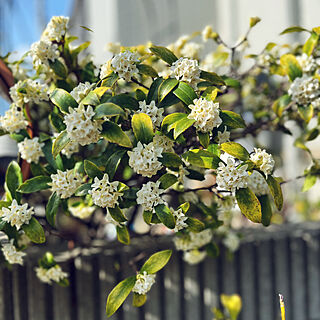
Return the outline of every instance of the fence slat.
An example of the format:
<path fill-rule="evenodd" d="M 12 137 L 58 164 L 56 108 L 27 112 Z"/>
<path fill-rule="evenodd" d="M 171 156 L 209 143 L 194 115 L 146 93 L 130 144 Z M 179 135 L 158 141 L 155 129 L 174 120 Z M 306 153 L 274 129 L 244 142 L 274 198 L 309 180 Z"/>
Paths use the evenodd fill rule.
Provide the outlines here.
<path fill-rule="evenodd" d="M 13 277 L 13 287 L 14 309 L 15 319 L 18 320 L 28 320 L 28 303 L 26 299 L 27 293 L 27 281 L 26 268 L 21 266 L 15 266 L 12 273 Z"/>
<path fill-rule="evenodd" d="M 196 265 L 192 265 L 184 264 L 184 297 L 186 313 L 186 319 L 190 320 L 198 318 L 200 313 L 200 300 L 199 293 L 200 295 L 199 287 L 197 267 Z"/>

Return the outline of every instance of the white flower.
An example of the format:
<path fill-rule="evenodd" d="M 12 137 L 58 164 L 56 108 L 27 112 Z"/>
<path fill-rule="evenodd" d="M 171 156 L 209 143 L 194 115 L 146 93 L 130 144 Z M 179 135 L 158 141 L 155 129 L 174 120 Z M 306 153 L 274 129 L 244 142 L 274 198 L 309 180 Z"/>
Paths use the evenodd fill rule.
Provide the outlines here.
<path fill-rule="evenodd" d="M 23 81 L 18 81 L 15 85 L 10 88 L 10 96 L 14 103 L 19 106 L 24 105 L 22 104 L 32 102 L 34 103 L 38 103 L 41 101 L 48 101 L 49 99 L 48 93 L 49 87 L 45 84 L 41 84 L 35 80 L 28 79 Z"/>
<path fill-rule="evenodd" d="M 226 161 L 226 165 L 222 162 L 219 163 L 219 167 L 217 169 L 217 176 L 216 178 L 217 188 L 221 190 L 235 191 L 237 189 L 242 188 L 246 188 L 249 176 L 246 170 L 248 165 L 240 166 L 236 165 L 234 158 L 228 157 Z"/>
<path fill-rule="evenodd" d="M 21 251 L 17 251 L 17 250 L 13 243 L 14 241 L 12 238 L 9 243 L 3 244 L 2 251 L 6 260 L 11 264 L 18 264 L 23 265 L 23 257 L 27 254 Z"/>
<path fill-rule="evenodd" d="M 239 236 L 230 230 L 225 234 L 227 235 L 223 238 L 222 242 L 230 251 L 234 252 L 238 249 L 240 245 L 240 241 Z"/>
<path fill-rule="evenodd" d="M 257 58 L 257 63 L 258 65 L 266 68 L 270 67 L 272 59 L 271 55 L 267 54 L 260 54 Z"/>
<path fill-rule="evenodd" d="M 100 139 L 101 121 L 94 120 L 92 119 L 95 114 L 93 110 L 92 106 L 88 105 L 85 109 L 85 106 L 81 104 L 78 108 L 72 109 L 74 108 L 69 107 L 69 114 L 65 115 L 64 120 L 65 125 L 66 123 L 66 129 L 71 140 L 77 142 L 82 146 L 97 142 Z"/>
<path fill-rule="evenodd" d="M 249 175 L 248 187 L 258 196 L 265 195 L 269 193 L 269 190 L 268 185 L 265 179 L 260 173 L 255 170 L 254 170 L 250 176 Z"/>
<path fill-rule="evenodd" d="M 174 140 L 173 142 L 171 139 L 164 135 L 160 135 L 156 134 L 155 135 L 153 139 L 153 144 L 157 147 L 159 147 L 163 149 L 163 152 L 174 152 L 173 148 L 174 144 Z"/>
<path fill-rule="evenodd" d="M 212 37 L 213 31 L 212 27 L 209 25 L 208 25 L 203 29 L 202 34 L 203 43 L 204 42 L 206 42 Z"/>
<path fill-rule="evenodd" d="M 142 185 L 141 189 L 137 192 L 137 204 L 141 205 L 145 211 L 153 211 L 153 208 L 159 204 L 165 203 L 164 202 L 161 197 L 161 194 L 164 193 L 164 189 L 160 189 L 160 181 L 154 182 L 150 181 L 147 183 Z"/>
<path fill-rule="evenodd" d="M 218 143 L 219 145 L 223 143 L 231 141 L 230 140 L 230 133 L 231 132 L 227 131 L 227 127 L 225 125 L 223 132 L 218 131 L 218 135 L 217 136 Z"/>
<path fill-rule="evenodd" d="M 183 212 L 183 211 L 180 207 L 179 209 L 175 211 L 174 209 L 170 208 L 171 211 L 176 220 L 176 222 L 175 226 L 174 231 L 177 232 L 187 227 L 188 227 L 186 221 L 188 218 Z"/>
<path fill-rule="evenodd" d="M 59 196 L 63 199 L 68 198 L 74 194 L 76 190 L 81 184 L 81 178 L 80 174 L 71 169 L 70 170 L 64 171 L 59 170 L 58 169 L 57 174 L 52 174 L 51 176 L 52 182 L 47 184 L 52 187 L 52 192 L 56 192 L 58 196 Z"/>
<path fill-rule="evenodd" d="M 115 55 L 112 59 L 111 62 L 111 66 L 114 71 L 120 76 L 118 77 L 125 79 L 126 81 L 130 81 L 133 76 L 139 72 L 139 71 L 136 65 L 139 61 L 137 54 L 132 52 L 128 50 L 125 51 Z"/>
<path fill-rule="evenodd" d="M 275 163 L 271 154 L 269 154 L 264 150 L 259 149 L 261 148 L 254 148 L 254 153 L 250 155 L 250 159 L 257 167 L 259 169 L 266 175 L 266 177 L 270 174 L 271 174 Z"/>
<path fill-rule="evenodd" d="M 203 261 L 207 255 L 206 252 L 207 251 L 200 251 L 196 249 L 193 249 L 193 250 L 185 252 L 184 252 L 183 256 L 183 260 L 185 261 L 189 264 L 194 265 L 199 263 Z"/>
<path fill-rule="evenodd" d="M 37 277 L 43 282 L 49 284 L 53 283 L 51 282 L 53 281 L 57 283 L 59 283 L 59 282 L 67 277 L 68 277 L 68 273 L 62 271 L 61 267 L 58 265 L 56 265 L 48 269 L 41 267 L 36 267 L 35 269 Z"/>
<path fill-rule="evenodd" d="M 30 242 L 30 238 L 24 233 L 25 232 L 21 230 L 19 233 L 19 237 L 17 241 L 18 243 L 18 247 L 24 247 L 29 245 L 31 241 Z"/>
<path fill-rule="evenodd" d="M 79 204 L 81 205 L 73 206 L 69 206 L 68 208 L 72 215 L 80 219 L 85 219 L 91 216 L 94 211 L 95 211 L 95 207 L 86 205 L 83 203 Z"/>
<path fill-rule="evenodd" d="M 105 49 L 113 54 L 118 54 L 120 53 L 121 45 L 119 42 L 110 42 L 106 45 Z"/>
<path fill-rule="evenodd" d="M 119 181 L 110 182 L 109 179 L 108 174 L 104 174 L 102 179 L 101 180 L 97 177 L 95 177 L 94 182 L 91 186 L 91 190 L 89 190 L 89 194 L 91 194 L 93 202 L 97 206 L 105 208 L 105 207 L 114 208 L 117 204 L 118 206 L 118 198 L 124 193 L 118 192 Z"/>
<path fill-rule="evenodd" d="M 296 57 L 304 73 L 311 73 L 315 71 L 318 67 L 319 65 L 319 61 L 313 58 L 313 56 L 309 56 L 305 53 L 304 53 L 301 55 Z"/>
<path fill-rule="evenodd" d="M 20 107 L 19 107 L 14 104 L 10 107 L 10 109 L 6 111 L 4 116 L 0 116 L 0 127 L 5 131 L 9 132 L 10 134 L 15 132 L 19 132 L 20 130 L 28 128 L 27 127 L 28 123 L 25 118 L 23 112 Z"/>
<path fill-rule="evenodd" d="M 143 144 L 139 141 L 136 147 L 132 151 L 128 151 L 129 159 L 129 166 L 137 173 L 143 176 L 147 177 L 151 177 L 156 174 L 158 170 L 162 169 L 162 164 L 158 159 L 161 155 L 163 151 L 163 147 L 159 147 L 152 142 L 148 144 Z"/>
<path fill-rule="evenodd" d="M 25 138 L 22 142 L 18 143 L 18 149 L 22 159 L 26 160 L 28 163 L 35 162 L 33 163 L 37 163 L 39 162 L 39 158 L 44 155 L 41 148 L 44 146 L 44 143 L 39 143 L 39 139 L 40 138 L 36 137 L 31 139 Z"/>
<path fill-rule="evenodd" d="M 199 56 L 201 51 L 203 47 L 199 44 L 194 42 L 189 42 L 185 44 L 181 50 L 181 55 L 192 59 L 199 59 Z"/>
<path fill-rule="evenodd" d="M 39 66 L 43 64 L 47 66 L 49 66 L 49 60 L 52 61 L 59 58 L 59 56 L 58 45 L 51 42 L 52 41 L 46 40 L 45 39 L 34 43 L 31 46 L 30 52 L 30 56 L 31 56 L 33 61 L 33 65 L 37 68 Z"/>
<path fill-rule="evenodd" d="M 176 249 L 179 250 L 186 251 L 200 248 L 209 243 L 212 239 L 213 234 L 211 229 L 206 229 L 202 231 L 197 233 L 193 232 L 190 232 L 189 234 L 176 237 L 173 239 Z"/>
<path fill-rule="evenodd" d="M 29 224 L 30 219 L 31 219 L 35 212 L 34 211 L 33 207 L 32 207 L 28 209 L 28 204 L 19 205 L 15 199 L 14 198 L 11 204 L 8 208 L 4 207 L 1 209 L 0 214 L 1 219 L 6 222 L 16 227 L 17 230 L 19 230 L 23 224 Z"/>
<path fill-rule="evenodd" d="M 319 80 L 315 78 L 307 76 L 308 75 L 302 75 L 304 76 L 295 78 L 288 91 L 289 95 L 291 96 L 293 101 L 301 105 L 305 105 L 310 103 L 320 95 L 320 90 Z"/>
<path fill-rule="evenodd" d="M 51 41 L 55 41 L 59 42 L 65 34 L 69 20 L 69 18 L 68 17 L 60 16 L 53 16 L 47 26 L 42 35 L 41 39 L 46 39 Z"/>
<path fill-rule="evenodd" d="M 136 281 L 132 291 L 141 295 L 145 294 L 150 290 L 152 286 L 155 282 L 155 279 L 156 275 L 154 274 L 147 274 L 147 272 L 145 270 L 142 275 L 140 272 L 136 277 Z"/>
<path fill-rule="evenodd" d="M 84 82 L 86 83 L 79 83 L 70 93 L 70 94 L 78 103 L 89 94 L 90 91 L 95 84 L 91 84 L 88 82 Z"/>
<path fill-rule="evenodd" d="M 213 128 L 218 127 L 222 122 L 222 121 L 219 115 L 219 103 L 215 103 L 202 98 L 194 99 L 193 102 L 194 104 L 187 106 L 191 109 L 191 113 L 188 115 L 188 119 L 192 119 L 196 120 L 194 124 L 195 127 L 202 132 L 208 132 L 213 130 Z"/>
<path fill-rule="evenodd" d="M 163 108 L 159 108 L 155 105 L 155 101 L 151 101 L 150 104 L 146 104 L 146 101 L 139 101 L 139 111 L 138 109 L 137 113 L 144 113 L 148 115 L 151 118 L 153 125 L 154 128 L 160 126 L 163 119 L 162 113 L 163 115 L 164 110 Z"/>
<path fill-rule="evenodd" d="M 172 70 L 175 77 L 178 80 L 186 82 L 192 87 L 195 89 L 197 88 L 197 84 L 200 80 L 200 72 L 201 72 L 198 65 L 198 61 L 186 58 L 180 58 L 172 64 L 171 70 Z"/>
<path fill-rule="evenodd" d="M 100 79 L 103 79 L 109 75 L 112 70 L 110 68 L 110 62 L 108 62 L 106 63 L 102 65 L 101 64 L 100 71 Z"/>

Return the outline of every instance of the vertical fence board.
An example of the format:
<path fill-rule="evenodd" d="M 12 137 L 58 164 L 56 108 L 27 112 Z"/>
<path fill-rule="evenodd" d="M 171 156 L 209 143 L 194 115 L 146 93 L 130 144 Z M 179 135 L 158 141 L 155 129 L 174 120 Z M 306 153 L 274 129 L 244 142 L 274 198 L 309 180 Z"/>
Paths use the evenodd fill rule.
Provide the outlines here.
<path fill-rule="evenodd" d="M 199 293 L 200 295 L 197 267 L 196 265 L 188 265 L 186 262 L 184 265 L 184 295 L 186 314 L 186 319 L 190 320 L 198 318 L 200 313 Z"/>
<path fill-rule="evenodd" d="M 220 259 L 222 260 L 222 269 L 221 271 L 223 275 L 222 287 L 221 289 L 223 294 L 233 294 L 238 293 L 237 290 L 236 268 L 235 263 L 235 256 L 230 252 L 224 248 L 225 249 L 221 250 L 221 255 Z"/>
<path fill-rule="evenodd" d="M 2 270 L 3 282 L 3 287 L 4 297 L 3 295 L 4 301 L 4 319 L 9 320 L 14 320 L 14 312 L 13 297 L 12 278 L 12 274 L 7 268 L 3 268 Z"/>
<path fill-rule="evenodd" d="M 26 298 L 27 294 L 27 280 L 26 267 L 24 267 L 16 265 L 13 269 L 12 276 L 13 274 L 13 296 L 14 310 L 15 320 L 28 320 L 28 302 Z"/>
<path fill-rule="evenodd" d="M 4 289 L 4 282 L 3 267 L 0 267 L 0 319 L 4 319 L 4 310 L 5 306 L 4 304 L 5 294 L 7 294 Z"/>

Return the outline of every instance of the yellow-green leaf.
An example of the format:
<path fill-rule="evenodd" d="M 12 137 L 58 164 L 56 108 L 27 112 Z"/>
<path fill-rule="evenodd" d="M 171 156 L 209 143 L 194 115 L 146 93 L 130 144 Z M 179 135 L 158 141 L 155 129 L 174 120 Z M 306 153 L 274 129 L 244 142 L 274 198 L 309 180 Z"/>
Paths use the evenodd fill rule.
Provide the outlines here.
<path fill-rule="evenodd" d="M 319 38 L 319 34 L 313 31 L 308 39 L 305 43 L 303 47 L 303 52 L 307 54 L 309 57 L 313 52 L 314 50 L 317 45 Z"/>
<path fill-rule="evenodd" d="M 208 151 L 200 149 L 195 149 L 188 151 L 181 156 L 188 162 L 193 165 L 203 168 L 212 169 L 216 169 L 221 161 L 221 159 L 216 155 Z"/>
<path fill-rule="evenodd" d="M 167 206 L 163 204 L 160 204 L 155 207 L 155 211 L 157 216 L 163 224 L 167 227 L 171 229 L 174 229 L 175 227 L 175 219 L 171 211 Z"/>
<path fill-rule="evenodd" d="M 250 156 L 248 151 L 240 144 L 235 142 L 228 142 L 221 144 L 221 150 L 222 150 L 227 153 L 240 160 L 244 161 L 248 160 Z"/>
<path fill-rule="evenodd" d="M 170 65 L 171 65 L 178 59 L 174 54 L 173 52 L 166 48 L 161 46 L 153 46 L 149 48 L 151 52 Z"/>
<path fill-rule="evenodd" d="M 129 148 L 132 148 L 132 144 L 130 140 L 130 139 L 120 127 L 120 126 L 111 121 L 106 121 L 103 125 L 103 129 L 101 133 L 101 134 L 107 141 L 118 144 L 118 145 Z"/>
<path fill-rule="evenodd" d="M 50 188 L 51 187 L 47 184 L 51 182 L 51 178 L 48 176 L 37 176 L 27 180 L 23 183 L 22 183 L 18 189 L 19 192 L 23 193 L 27 193 L 27 194 L 36 192 Z"/>
<path fill-rule="evenodd" d="M 269 226 L 272 216 L 272 210 L 268 195 L 261 195 L 263 196 L 258 196 L 258 199 L 261 205 L 262 218 L 261 221 L 264 226 Z"/>
<path fill-rule="evenodd" d="M 300 65 L 295 56 L 291 54 L 286 54 L 280 57 L 280 64 L 283 69 L 288 76 L 291 81 L 294 81 L 295 78 L 303 76 L 302 75 L 302 70 Z"/>
<path fill-rule="evenodd" d="M 283 197 L 280 183 L 279 182 L 277 179 L 269 175 L 266 181 L 267 181 L 270 191 L 273 197 L 275 203 L 278 210 L 281 210 L 283 205 Z"/>
<path fill-rule="evenodd" d="M 314 110 L 312 104 L 310 104 L 306 106 L 298 106 L 298 110 L 299 114 L 303 120 L 307 123 L 312 119 L 314 112 Z"/>
<path fill-rule="evenodd" d="M 172 250 L 164 250 L 158 252 L 154 254 L 145 262 L 140 271 L 141 274 L 145 271 L 149 274 L 153 274 L 157 272 L 163 268 L 168 262 L 171 256 L 172 252 Z"/>
<path fill-rule="evenodd" d="M 135 307 L 140 307 L 144 305 L 147 299 L 147 296 L 144 294 L 141 295 L 135 292 L 133 294 L 133 298 L 132 305 Z"/>
<path fill-rule="evenodd" d="M 137 140 L 143 143 L 147 144 L 152 141 L 154 134 L 153 130 L 153 126 L 151 118 L 146 114 L 142 113 L 138 113 L 140 114 L 134 114 L 132 118 L 132 126 L 134 134 Z"/>
<path fill-rule="evenodd" d="M 40 244 L 45 242 L 45 236 L 44 231 L 42 227 L 38 221 L 33 216 L 30 221 L 29 219 L 29 224 L 24 224 L 22 225 L 22 229 L 28 237 L 32 242 Z"/>
<path fill-rule="evenodd" d="M 54 104 L 59 107 L 59 108 L 62 112 L 67 113 L 69 112 L 69 107 L 74 108 L 76 108 L 78 105 L 75 99 L 66 91 L 62 89 L 58 88 L 54 90 L 50 96 L 50 99 L 53 103 Z"/>
<path fill-rule="evenodd" d="M 118 241 L 124 244 L 129 245 L 130 243 L 130 237 L 129 232 L 126 226 L 120 226 L 122 227 L 117 226 L 116 228 L 117 232 L 117 237 Z"/>

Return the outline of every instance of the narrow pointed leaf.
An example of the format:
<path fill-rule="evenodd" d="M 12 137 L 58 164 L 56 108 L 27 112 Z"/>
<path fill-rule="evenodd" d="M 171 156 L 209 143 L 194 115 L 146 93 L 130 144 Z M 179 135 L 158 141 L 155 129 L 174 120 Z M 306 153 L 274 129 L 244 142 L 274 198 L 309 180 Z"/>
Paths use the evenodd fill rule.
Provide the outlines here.
<path fill-rule="evenodd" d="M 279 181 L 277 181 L 274 177 L 270 176 L 269 175 L 266 181 L 267 181 L 269 188 L 275 202 L 276 206 L 278 210 L 281 210 L 283 205 L 283 197 L 281 187 Z"/>
<path fill-rule="evenodd" d="M 129 148 L 132 148 L 132 144 L 129 138 L 125 133 L 118 125 L 111 121 L 108 121 L 103 124 L 103 129 L 101 133 L 101 134 L 107 141 L 118 144 L 118 145 Z"/>
<path fill-rule="evenodd" d="M 227 142 L 222 144 L 221 145 L 221 150 L 222 150 L 236 158 L 240 160 L 244 161 L 248 160 L 250 156 L 248 152 L 243 146 L 238 143 L 234 142 Z"/>
<path fill-rule="evenodd" d="M 157 272 L 163 268 L 168 262 L 169 261 L 172 254 L 172 250 L 163 250 L 152 255 L 144 264 L 140 270 L 140 273 L 143 273 L 145 271 L 149 274 L 153 274 Z"/>
<path fill-rule="evenodd" d="M 137 140 L 143 143 L 147 144 L 152 141 L 154 134 L 153 130 L 153 126 L 151 118 L 147 115 L 143 113 L 141 113 L 133 115 L 132 120 L 132 126 L 134 134 Z"/>
<path fill-rule="evenodd" d="M 47 184 L 50 183 L 52 181 L 50 177 L 48 176 L 37 176 L 27 180 L 22 184 L 20 186 L 18 189 L 19 192 L 23 193 L 27 193 L 27 194 L 36 192 L 50 188 L 51 187 Z"/>
<path fill-rule="evenodd" d="M 166 48 L 161 46 L 153 46 L 149 48 L 151 52 L 170 65 L 171 65 L 178 59 L 174 54 L 173 52 Z"/>
<path fill-rule="evenodd" d="M 164 225 L 171 229 L 174 229 L 175 227 L 175 219 L 172 213 L 168 207 L 163 204 L 160 204 L 155 207 L 155 211 L 157 216 Z"/>
<path fill-rule="evenodd" d="M 59 207 L 60 201 L 60 199 L 58 195 L 57 195 L 56 192 L 52 193 L 48 201 L 46 208 L 46 218 L 49 224 L 53 227 L 55 227 L 55 218 Z"/>
<path fill-rule="evenodd" d="M 97 106 L 95 110 L 95 114 L 94 119 L 100 119 L 106 116 L 111 117 L 109 116 L 125 115 L 125 113 L 122 108 L 117 105 L 113 103 L 107 102 L 108 103 L 104 103 Z"/>

